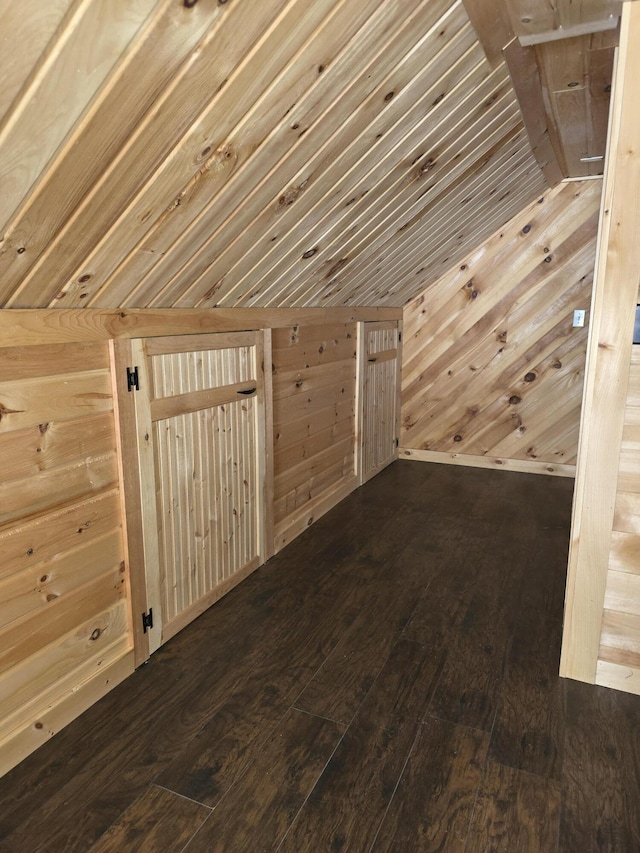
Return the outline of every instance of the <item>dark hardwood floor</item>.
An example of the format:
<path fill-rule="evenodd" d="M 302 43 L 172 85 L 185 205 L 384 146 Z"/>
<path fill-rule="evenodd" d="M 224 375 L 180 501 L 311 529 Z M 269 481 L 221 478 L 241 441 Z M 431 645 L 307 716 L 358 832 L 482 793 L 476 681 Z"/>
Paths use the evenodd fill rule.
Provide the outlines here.
<path fill-rule="evenodd" d="M 362 852 L 483 851 L 588 853 L 592 851 L 640 851 L 640 698 L 557 678 L 572 487 L 571 480 L 398 461 L 335 509 L 159 651 L 150 662 L 0 782 L 0 850 L 14 853 L 184 851 L 315 853 Z"/>

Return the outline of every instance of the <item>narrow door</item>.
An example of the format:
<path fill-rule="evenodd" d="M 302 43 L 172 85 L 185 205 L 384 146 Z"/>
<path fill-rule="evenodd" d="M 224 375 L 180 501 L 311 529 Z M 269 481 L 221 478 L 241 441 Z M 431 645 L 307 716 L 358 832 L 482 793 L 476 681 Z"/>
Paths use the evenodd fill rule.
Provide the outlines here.
<path fill-rule="evenodd" d="M 359 377 L 359 447 L 358 462 L 360 483 L 364 483 L 393 461 L 397 455 L 397 438 L 399 434 L 400 395 L 400 335 L 398 324 L 394 322 L 373 322 L 359 324 L 359 358 L 360 364 Z"/>
<path fill-rule="evenodd" d="M 130 342 L 131 385 L 136 386 L 134 407 L 140 488 L 139 519 L 142 539 L 147 611 L 142 623 L 150 653 L 196 617 L 260 564 L 264 558 L 264 398 L 262 334 L 258 332 L 233 333 L 140 339 Z M 133 524 L 127 511 L 130 538 L 138 522 L 134 508 Z"/>

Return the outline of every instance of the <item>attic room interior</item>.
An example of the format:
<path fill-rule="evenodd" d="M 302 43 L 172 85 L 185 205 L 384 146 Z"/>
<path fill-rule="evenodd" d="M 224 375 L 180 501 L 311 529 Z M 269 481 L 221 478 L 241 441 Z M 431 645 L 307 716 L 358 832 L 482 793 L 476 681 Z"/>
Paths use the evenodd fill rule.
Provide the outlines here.
<path fill-rule="evenodd" d="M 0 636 L 0 851 L 130 851 L 626 851 L 640 850 L 640 351 L 633 338 L 640 283 L 640 3 L 632 0 L 189 0 L 0 0 Z"/>

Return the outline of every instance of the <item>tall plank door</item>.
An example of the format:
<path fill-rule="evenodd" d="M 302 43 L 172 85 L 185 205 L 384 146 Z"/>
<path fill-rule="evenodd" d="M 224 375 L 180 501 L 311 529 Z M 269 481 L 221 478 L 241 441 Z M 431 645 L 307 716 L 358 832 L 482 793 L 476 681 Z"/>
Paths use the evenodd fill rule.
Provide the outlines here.
<path fill-rule="evenodd" d="M 400 403 L 399 399 L 401 358 L 400 349 L 401 334 L 397 322 L 371 322 L 359 324 L 359 391 L 358 470 L 360 483 L 364 483 L 393 461 L 397 455 L 397 438 L 399 434 Z"/>
<path fill-rule="evenodd" d="M 127 517 L 129 547 L 133 578 L 142 588 L 134 602 L 134 625 L 139 645 L 144 646 L 138 662 L 189 623 L 264 561 L 264 483 L 265 479 L 263 337 L 259 331 L 140 339 L 116 347 L 116 367 L 120 374 L 127 373 L 126 391 L 119 392 L 124 486 L 128 498 Z M 136 604 L 141 608 L 140 621 L 137 625 Z M 132 443 L 138 458 L 130 458 Z M 132 363 L 125 368 L 126 355 Z"/>

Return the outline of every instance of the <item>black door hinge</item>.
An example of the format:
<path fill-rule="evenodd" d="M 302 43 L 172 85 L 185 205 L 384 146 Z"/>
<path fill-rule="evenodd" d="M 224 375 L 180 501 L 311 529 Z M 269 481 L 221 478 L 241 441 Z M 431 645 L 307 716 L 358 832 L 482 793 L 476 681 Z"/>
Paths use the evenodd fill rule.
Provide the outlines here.
<path fill-rule="evenodd" d="M 137 366 L 132 369 L 127 366 L 127 387 L 129 392 L 133 390 L 140 390 L 139 383 L 139 379 L 138 368 Z"/>
<path fill-rule="evenodd" d="M 153 629 L 153 612 L 151 607 L 147 613 L 142 613 L 142 617 L 143 633 L 147 633 L 147 629 Z"/>
<path fill-rule="evenodd" d="M 402 340 L 402 332 L 399 332 L 398 335 L 398 341 L 401 342 Z"/>
<path fill-rule="evenodd" d="M 399 438 L 396 438 L 395 441 L 395 447 L 398 448 L 399 446 Z"/>

